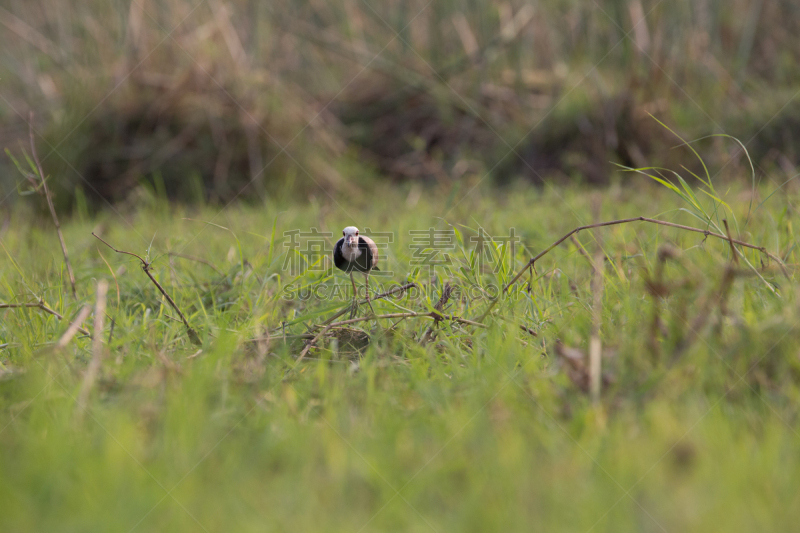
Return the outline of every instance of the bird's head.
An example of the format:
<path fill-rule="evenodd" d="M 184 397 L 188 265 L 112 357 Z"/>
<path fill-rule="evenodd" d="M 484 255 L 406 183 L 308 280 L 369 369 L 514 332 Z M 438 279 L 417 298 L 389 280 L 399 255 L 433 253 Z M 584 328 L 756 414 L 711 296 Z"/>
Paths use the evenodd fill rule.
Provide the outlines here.
<path fill-rule="evenodd" d="M 359 231 L 357 227 L 352 226 L 344 227 L 343 233 L 344 239 L 344 244 L 349 247 L 354 247 L 358 245 L 358 241 Z"/>

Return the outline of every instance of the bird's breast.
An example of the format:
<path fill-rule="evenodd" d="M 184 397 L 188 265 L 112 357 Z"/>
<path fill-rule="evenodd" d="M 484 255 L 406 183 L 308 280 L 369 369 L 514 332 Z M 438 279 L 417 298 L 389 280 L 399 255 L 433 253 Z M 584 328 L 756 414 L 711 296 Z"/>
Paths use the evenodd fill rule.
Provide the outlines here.
<path fill-rule="evenodd" d="M 345 260 L 349 262 L 353 262 L 362 255 L 362 251 L 358 247 L 354 247 L 342 246 L 342 256 Z"/>

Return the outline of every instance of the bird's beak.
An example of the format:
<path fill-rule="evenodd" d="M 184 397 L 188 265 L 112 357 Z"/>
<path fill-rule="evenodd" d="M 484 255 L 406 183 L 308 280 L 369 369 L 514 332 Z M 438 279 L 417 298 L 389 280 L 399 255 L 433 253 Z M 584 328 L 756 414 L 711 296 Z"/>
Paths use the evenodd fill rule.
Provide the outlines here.
<path fill-rule="evenodd" d="M 349 247 L 355 244 L 356 242 L 356 237 L 352 235 L 348 235 L 346 241 Z"/>

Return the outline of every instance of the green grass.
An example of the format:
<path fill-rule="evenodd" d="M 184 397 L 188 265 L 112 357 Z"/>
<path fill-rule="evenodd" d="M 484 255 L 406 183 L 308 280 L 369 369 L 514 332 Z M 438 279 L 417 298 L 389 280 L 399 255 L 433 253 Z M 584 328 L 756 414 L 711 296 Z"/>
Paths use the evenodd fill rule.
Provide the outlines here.
<path fill-rule="evenodd" d="M 629 173 L 624 184 L 599 191 L 565 188 L 490 190 L 385 188 L 377 201 L 358 194 L 226 209 L 177 207 L 152 198 L 117 214 L 77 215 L 63 225 L 78 283 L 78 302 L 71 299 L 52 223 L 18 204 L 0 250 L 0 303 L 44 300 L 68 318 L 93 301 L 97 279 L 109 280 L 108 312 L 115 329 L 85 411 L 75 404 L 92 352 L 91 339 L 79 336 L 60 354 L 50 348 L 68 325 L 35 309 L 0 310 L 0 416 L 0 528 L 4 531 L 502 531 L 793 531 L 799 519 L 799 476 L 797 286 L 772 265 L 762 270 L 758 252 L 743 252 L 764 277 L 764 282 L 742 266 L 727 297 L 726 315 L 715 302 L 731 255 L 726 242 L 648 224 L 630 224 L 578 235 L 590 255 L 600 243 L 607 255 L 602 310 L 603 369 L 611 378 L 596 406 L 570 379 L 554 343 L 586 350 L 592 326 L 592 267 L 569 240 L 541 260 L 530 296 L 521 282 L 485 319 L 488 329 L 442 325 L 436 342 L 423 347 L 418 340 L 431 321 L 408 319 L 387 335 L 388 321 L 360 323 L 373 341 L 358 359 L 333 353 L 327 341 L 297 365 L 301 343 L 282 343 L 281 322 L 289 335 L 302 333 L 349 302 L 282 298 L 286 286 L 340 284 L 349 291 L 349 281 L 339 271 L 310 271 L 295 277 L 285 271 L 284 231 L 316 227 L 337 237 L 341 227 L 352 223 L 395 234 L 384 268 L 397 283 L 414 277 L 411 229 L 458 227 L 465 244 L 455 243 L 452 284 L 488 288 L 508 279 L 528 258 L 580 223 L 642 215 L 697 226 L 680 197 L 642 185 Z M 757 190 L 751 210 L 748 189 L 722 192 L 729 209 L 716 215 L 738 220 L 739 236 L 796 263 L 793 229 L 797 193 L 778 193 L 756 209 L 772 190 Z M 497 237 L 514 227 L 522 242 L 498 274 L 469 267 L 471 230 L 480 227 Z M 203 344 L 199 356 L 175 316 L 132 257 L 115 254 L 90 235 L 93 230 L 115 246 L 152 259 L 153 272 L 200 332 Z M 442 282 L 417 272 L 428 298 L 374 302 L 378 314 L 405 308 L 425 312 L 438 298 Z M 662 266 L 669 293 L 655 303 L 644 281 L 657 275 L 659 249 L 669 244 L 684 252 Z M 474 320 L 485 311 L 489 299 L 478 290 L 452 300 L 446 312 Z M 273 337 L 263 355 L 248 341 L 267 332 Z M 211 261 L 221 274 L 205 264 L 167 255 L 170 250 Z M 701 194 L 697 203 L 714 215 L 713 199 Z M 519 331 L 519 323 L 538 331 L 538 338 Z M 657 306 L 662 326 L 650 328 Z"/>

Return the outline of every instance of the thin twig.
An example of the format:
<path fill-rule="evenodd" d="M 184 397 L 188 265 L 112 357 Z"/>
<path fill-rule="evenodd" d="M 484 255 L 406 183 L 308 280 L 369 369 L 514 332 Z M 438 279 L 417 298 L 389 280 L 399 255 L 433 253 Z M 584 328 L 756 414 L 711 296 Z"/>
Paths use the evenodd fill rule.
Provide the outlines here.
<path fill-rule="evenodd" d="M 137 254 L 117 249 L 104 240 L 93 232 L 91 234 L 115 252 L 128 255 L 133 256 L 139 259 L 142 265 L 142 269 L 152 282 L 166 299 L 170 305 L 179 315 L 187 331 L 187 334 L 191 342 L 197 345 L 202 344 L 196 331 L 191 326 L 183 313 L 174 301 L 161 285 L 150 272 L 151 268 L 151 264 Z"/>
<path fill-rule="evenodd" d="M 60 320 L 65 319 L 61 314 L 50 308 L 41 300 L 39 302 L 8 304 L 0 304 L 0 309 L 29 308 L 38 308 L 45 312 L 54 316 Z M 84 328 L 80 326 L 76 329 L 85 335 L 90 335 L 90 332 Z"/>
<path fill-rule="evenodd" d="M 584 230 L 641 221 L 684 230 L 702 234 L 706 237 L 711 236 L 717 238 L 759 251 L 779 264 L 785 276 L 790 278 L 782 260 L 762 247 L 737 239 L 733 239 L 711 231 L 675 223 L 644 217 L 634 217 L 586 225 L 575 228 L 557 240 L 529 261 L 502 290 L 500 295 L 493 299 L 484 313 L 477 320 L 483 321 L 499 300 L 522 275 L 541 258 L 574 234 Z"/>
<path fill-rule="evenodd" d="M 677 228 L 702 234 L 707 237 L 710 236 L 724 240 L 729 240 L 726 236 L 707 230 L 660 220 L 643 217 L 634 217 L 636 218 L 623 219 L 593 224 L 582 226 L 574 229 L 556 241 L 543 251 L 529 261 L 528 265 L 511 280 L 504 288 L 503 292 L 506 292 L 517 280 L 524 272 L 527 266 L 532 265 L 538 260 L 550 251 L 572 235 L 582 230 L 640 221 Z M 781 259 L 766 250 L 766 248 L 758 246 L 736 239 L 730 239 L 735 244 L 757 250 L 761 252 L 777 262 L 778 264 L 783 265 Z"/>
<path fill-rule="evenodd" d="M 69 279 L 71 286 L 73 297 L 77 299 L 76 285 L 75 278 L 69 258 L 67 249 L 59 222 L 49 189 L 47 185 L 44 173 L 36 151 L 33 127 L 33 112 L 29 113 L 29 133 L 32 156 L 36 164 L 40 179 L 41 179 L 45 197 L 55 226 L 64 257 Z"/>

